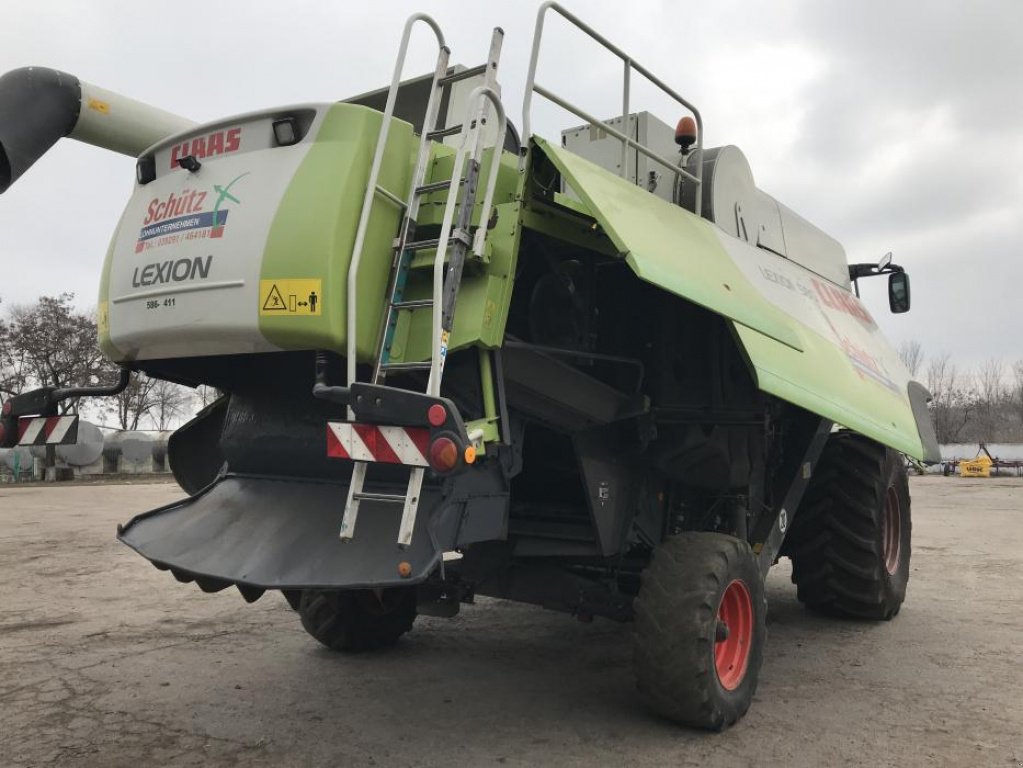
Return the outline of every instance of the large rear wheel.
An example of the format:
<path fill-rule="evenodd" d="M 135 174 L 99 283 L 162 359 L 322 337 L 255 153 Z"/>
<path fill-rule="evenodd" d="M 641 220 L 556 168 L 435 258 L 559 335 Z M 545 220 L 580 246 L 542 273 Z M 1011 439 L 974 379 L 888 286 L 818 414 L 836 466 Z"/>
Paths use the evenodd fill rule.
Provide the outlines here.
<path fill-rule="evenodd" d="M 402 587 L 377 590 L 303 590 L 298 609 L 303 626 L 310 635 L 332 650 L 346 652 L 359 652 L 393 645 L 400 637 L 411 629 L 417 615 L 415 589 Z"/>
<path fill-rule="evenodd" d="M 766 604 L 762 579 L 749 544 L 731 536 L 713 533 L 683 533 L 660 544 L 643 576 L 641 588 L 635 602 L 634 665 L 640 695 L 652 710 L 669 719 L 689 726 L 717 730 L 732 725 L 747 712 L 757 685 L 766 634 Z"/>
<path fill-rule="evenodd" d="M 793 563 L 792 580 L 797 586 L 797 598 L 813 610 L 834 615 L 887 621 L 897 614 L 906 596 L 911 550 L 910 498 L 905 464 L 900 453 L 849 431 L 831 435 L 805 495 L 785 548 Z"/>

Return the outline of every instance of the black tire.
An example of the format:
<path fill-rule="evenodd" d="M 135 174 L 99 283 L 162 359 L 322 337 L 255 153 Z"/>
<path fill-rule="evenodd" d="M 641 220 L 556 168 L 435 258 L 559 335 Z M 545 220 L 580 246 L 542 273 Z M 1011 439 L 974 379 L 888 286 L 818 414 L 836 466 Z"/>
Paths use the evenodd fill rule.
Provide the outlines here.
<path fill-rule="evenodd" d="M 786 542 L 786 552 L 793 562 L 792 579 L 797 586 L 798 599 L 810 609 L 830 615 L 876 620 L 889 620 L 898 613 L 906 595 L 911 552 L 911 518 L 907 471 L 901 454 L 852 432 L 838 432 L 829 438 Z"/>
<path fill-rule="evenodd" d="M 359 652 L 390 646 L 411 629 L 416 617 L 416 592 L 414 588 L 389 588 L 382 590 L 303 590 L 298 610 L 303 627 L 311 636 L 330 649 L 343 652 Z"/>
<path fill-rule="evenodd" d="M 668 539 L 658 547 L 648 568 L 643 572 L 641 589 L 635 601 L 634 669 L 641 698 L 651 710 L 677 723 L 717 731 L 733 724 L 747 712 L 756 689 L 766 636 L 766 603 L 762 578 L 749 544 L 734 537 L 715 533 L 685 533 Z M 722 598 L 738 589 L 733 584 L 740 581 L 749 599 L 749 630 L 744 643 L 745 669 L 717 671 L 716 651 L 719 642 L 725 642 L 718 629 Z"/>

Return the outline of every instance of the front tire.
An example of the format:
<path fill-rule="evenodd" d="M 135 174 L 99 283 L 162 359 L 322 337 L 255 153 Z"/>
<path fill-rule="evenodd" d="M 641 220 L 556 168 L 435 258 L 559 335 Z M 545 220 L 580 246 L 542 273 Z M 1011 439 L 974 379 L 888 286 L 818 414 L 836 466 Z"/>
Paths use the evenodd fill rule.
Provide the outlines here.
<path fill-rule="evenodd" d="M 640 696 L 651 710 L 669 719 L 688 726 L 716 730 L 732 725 L 747 712 L 756 689 L 766 635 L 765 617 L 767 608 L 763 584 L 755 558 L 748 544 L 734 537 L 715 533 L 683 533 L 660 544 L 642 578 L 642 585 L 635 602 L 634 667 Z"/>
<path fill-rule="evenodd" d="M 331 650 L 343 652 L 359 652 L 390 646 L 411 629 L 416 617 L 416 592 L 414 588 L 398 587 L 379 590 L 303 590 L 298 608 L 303 628 L 313 637 Z"/>
<path fill-rule="evenodd" d="M 808 488 L 787 543 L 787 552 L 793 563 L 792 580 L 797 586 L 797 598 L 811 609 L 825 614 L 874 620 L 889 620 L 897 615 L 906 596 L 911 552 L 911 521 L 908 479 L 904 461 L 896 451 L 854 433 L 841 432 L 831 435 Z"/>

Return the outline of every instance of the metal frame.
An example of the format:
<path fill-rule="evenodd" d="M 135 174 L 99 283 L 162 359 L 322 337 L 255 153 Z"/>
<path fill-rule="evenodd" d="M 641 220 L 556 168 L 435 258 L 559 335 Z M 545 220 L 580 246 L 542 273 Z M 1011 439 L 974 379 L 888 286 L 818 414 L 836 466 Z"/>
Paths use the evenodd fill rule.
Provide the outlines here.
<path fill-rule="evenodd" d="M 665 167 L 673 174 L 685 177 L 698 186 L 702 185 L 703 119 L 697 108 L 623 51 L 556 2 L 549 0 L 542 4 L 538 10 L 523 103 L 523 129 L 522 138 L 524 150 L 531 135 L 530 115 L 533 91 L 622 142 L 621 177 L 628 178 L 628 149 L 632 148 Z M 548 10 L 553 10 L 624 62 L 622 112 L 623 128 L 627 127 L 630 110 L 630 85 L 632 70 L 636 71 L 691 113 L 697 125 L 697 134 L 695 147 L 696 159 L 696 173 L 692 174 L 679 166 L 676 162 L 667 160 L 626 135 L 553 93 L 536 82 L 536 75 L 541 39 L 546 15 Z M 702 207 L 702 195 L 696 193 L 694 212 L 700 216 Z"/>
<path fill-rule="evenodd" d="M 791 518 L 797 513 L 800 503 L 813 475 L 822 452 L 831 434 L 834 422 L 821 418 L 801 459 L 773 523 L 762 542 L 753 542 L 761 574 L 765 579 L 768 572 L 775 562 L 791 523 Z M 758 544 L 760 549 L 755 549 Z"/>
<path fill-rule="evenodd" d="M 463 125 L 459 146 L 453 165 L 453 171 L 448 191 L 448 202 L 444 214 L 434 266 L 432 317 L 433 334 L 430 375 L 427 390 L 430 395 L 439 396 L 444 363 L 447 352 L 449 329 L 443 327 L 443 294 L 446 251 L 450 240 L 461 174 L 470 145 L 473 151 L 471 157 L 480 155 L 479 145 L 483 138 L 484 116 L 488 100 L 497 114 L 499 129 L 491 157 L 487 185 L 480 216 L 480 224 L 475 235 L 472 247 L 475 257 L 482 257 L 490 212 L 494 196 L 507 123 L 506 115 L 498 93 L 491 87 L 479 86 L 469 95 L 467 112 L 474 117 Z"/>
<path fill-rule="evenodd" d="M 347 343 L 347 387 L 356 381 L 357 351 L 357 282 L 367 228 L 374 198 L 378 191 L 378 180 L 406 57 L 412 29 L 417 22 L 422 21 L 432 29 L 438 41 L 438 58 L 433 80 L 430 101 L 427 106 L 427 118 L 436 111 L 435 100 L 438 80 L 446 73 L 449 53 L 442 31 L 436 21 L 425 13 L 415 13 L 406 21 L 378 137 L 355 237 L 348 275 L 346 339 Z M 428 123 L 424 122 L 423 143 L 428 145 L 426 137 Z M 425 162 L 422 146 L 417 163 Z M 404 201 L 394 201 L 404 207 Z M 394 200 L 394 195 L 387 195 L 388 199 Z M 349 409 L 349 418 L 355 418 Z"/>

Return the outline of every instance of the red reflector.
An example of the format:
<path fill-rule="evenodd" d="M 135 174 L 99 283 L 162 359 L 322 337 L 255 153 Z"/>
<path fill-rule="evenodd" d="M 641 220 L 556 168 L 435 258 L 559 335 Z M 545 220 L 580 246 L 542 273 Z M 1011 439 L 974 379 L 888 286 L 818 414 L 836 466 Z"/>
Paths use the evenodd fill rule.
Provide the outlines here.
<path fill-rule="evenodd" d="M 446 437 L 439 437 L 430 444 L 429 461 L 431 466 L 438 472 L 448 472 L 455 468 L 458 462 L 459 454 L 458 448 L 454 441 Z"/>
<path fill-rule="evenodd" d="M 3 446 L 5 443 L 6 432 L 6 428 L 3 423 L 0 423 L 0 446 Z"/>
<path fill-rule="evenodd" d="M 430 424 L 435 427 L 439 427 L 445 423 L 447 419 L 447 412 L 443 405 L 436 403 L 429 407 L 427 416 Z"/>

